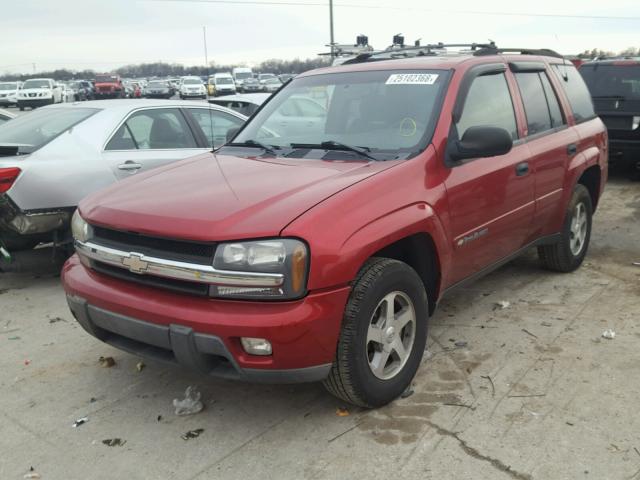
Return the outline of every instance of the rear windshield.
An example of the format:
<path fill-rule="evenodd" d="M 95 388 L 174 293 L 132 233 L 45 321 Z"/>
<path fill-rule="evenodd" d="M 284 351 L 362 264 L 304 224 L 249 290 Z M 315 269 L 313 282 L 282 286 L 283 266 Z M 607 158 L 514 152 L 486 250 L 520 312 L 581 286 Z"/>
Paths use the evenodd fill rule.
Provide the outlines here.
<path fill-rule="evenodd" d="M 114 83 L 118 81 L 118 77 L 105 75 L 106 76 L 96 76 L 95 80 L 97 84 L 98 83 Z"/>
<path fill-rule="evenodd" d="M 622 65 L 601 64 L 599 65 L 584 65 L 579 69 L 594 99 L 613 99 L 640 100 L 640 65 L 636 64 Z"/>
<path fill-rule="evenodd" d="M 233 79 L 229 77 L 220 77 L 215 79 L 216 84 L 224 85 L 233 83 Z"/>
<path fill-rule="evenodd" d="M 50 88 L 51 84 L 48 80 L 28 80 L 24 83 L 23 87 L 24 89 L 43 88 Z"/>
<path fill-rule="evenodd" d="M 49 109 L 39 109 L 26 115 L 20 116 L 0 127 L 0 146 L 20 144 L 19 154 L 26 154 L 31 153 L 42 147 L 67 130 L 99 111 L 99 109 L 85 108 L 53 108 Z"/>
<path fill-rule="evenodd" d="M 149 82 L 149 87 L 158 88 L 168 88 L 168 84 L 166 82 L 160 81 Z"/>
<path fill-rule="evenodd" d="M 365 149 L 378 159 L 406 158 L 422 149 L 431 138 L 440 107 L 440 103 L 450 71 L 441 70 L 381 71 L 353 72 L 317 75 L 295 79 L 269 102 L 247 125 L 232 143 L 240 143 L 254 140 L 283 149 L 301 150 L 295 145 L 319 145 L 325 142 L 336 142 Z"/>
<path fill-rule="evenodd" d="M 198 79 L 184 79 L 183 82 L 183 84 L 189 84 L 189 85 L 193 84 L 197 85 L 202 84 L 202 81 Z"/>

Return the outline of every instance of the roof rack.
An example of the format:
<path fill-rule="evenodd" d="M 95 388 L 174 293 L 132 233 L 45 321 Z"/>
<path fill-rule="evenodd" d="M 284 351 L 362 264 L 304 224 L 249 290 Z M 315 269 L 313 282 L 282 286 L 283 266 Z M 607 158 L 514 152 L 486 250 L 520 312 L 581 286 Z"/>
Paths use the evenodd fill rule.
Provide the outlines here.
<path fill-rule="evenodd" d="M 414 45 L 404 45 L 404 36 L 398 34 L 393 37 L 393 44 L 383 50 L 375 50 L 366 43 L 366 50 L 363 45 L 354 45 L 355 48 L 342 50 L 340 45 L 334 46 L 334 56 L 348 56 L 353 57 L 339 62 L 343 64 L 352 64 L 392 59 L 442 55 L 451 53 L 448 48 L 462 49 L 456 53 L 471 54 L 475 56 L 494 55 L 509 53 L 517 53 L 523 55 L 537 55 L 563 58 L 565 57 L 553 50 L 547 49 L 512 48 L 499 48 L 492 40 L 488 43 L 464 43 L 452 44 L 438 43 L 421 45 L 420 40 L 416 41 Z"/>

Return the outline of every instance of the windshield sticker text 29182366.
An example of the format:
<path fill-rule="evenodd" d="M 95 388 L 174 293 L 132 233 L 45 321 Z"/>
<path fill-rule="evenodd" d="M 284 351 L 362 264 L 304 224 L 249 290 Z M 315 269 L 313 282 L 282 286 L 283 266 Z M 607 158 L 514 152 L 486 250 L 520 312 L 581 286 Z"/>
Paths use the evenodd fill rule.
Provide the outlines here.
<path fill-rule="evenodd" d="M 433 85 L 436 81 L 439 75 L 437 74 L 428 74 L 409 73 L 405 74 L 391 74 L 385 83 L 388 85 Z"/>

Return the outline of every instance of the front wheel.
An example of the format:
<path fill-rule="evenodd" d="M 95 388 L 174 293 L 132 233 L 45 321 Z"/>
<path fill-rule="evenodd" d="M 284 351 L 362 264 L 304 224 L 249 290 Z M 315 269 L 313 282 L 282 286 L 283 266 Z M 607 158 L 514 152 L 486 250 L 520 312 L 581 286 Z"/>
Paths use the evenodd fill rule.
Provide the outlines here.
<path fill-rule="evenodd" d="M 328 391 L 339 398 L 356 405 L 369 408 L 383 406 L 401 395 L 411 383 L 423 356 L 427 335 L 428 304 L 426 291 L 420 277 L 410 266 L 397 260 L 382 258 L 372 258 L 361 269 L 356 279 L 344 313 L 342 329 L 333 366 L 324 384 Z"/>
<path fill-rule="evenodd" d="M 561 272 L 572 272 L 582 264 L 587 252 L 591 233 L 593 208 L 590 193 L 583 184 L 576 184 L 566 213 L 560 240 L 555 244 L 538 247 L 538 253 L 542 266 L 550 270 Z"/>

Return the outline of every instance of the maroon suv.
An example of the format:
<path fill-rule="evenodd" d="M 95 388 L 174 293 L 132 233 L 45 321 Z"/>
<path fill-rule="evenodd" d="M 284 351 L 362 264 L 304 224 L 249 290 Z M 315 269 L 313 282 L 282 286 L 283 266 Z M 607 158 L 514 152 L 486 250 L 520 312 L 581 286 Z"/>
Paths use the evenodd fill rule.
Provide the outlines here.
<path fill-rule="evenodd" d="M 574 66 L 552 51 L 505 51 L 488 44 L 454 56 L 440 51 L 443 47 L 407 50 L 405 59 L 395 52 L 362 55 L 341 66 L 311 71 L 295 78 L 260 108 L 229 143 L 215 151 L 132 177 L 82 201 L 72 221 L 77 253 L 64 267 L 63 280 L 69 304 L 79 323 L 92 335 L 123 350 L 188 367 L 209 375 L 259 382 L 323 381 L 330 392 L 351 403 L 371 407 L 388 403 L 406 390 L 422 361 L 429 317 L 444 294 L 498 267 L 531 247 L 537 247 L 542 267 L 565 273 L 578 268 L 587 254 L 593 217 L 607 177 L 607 131 L 595 113 L 585 84 Z"/>

